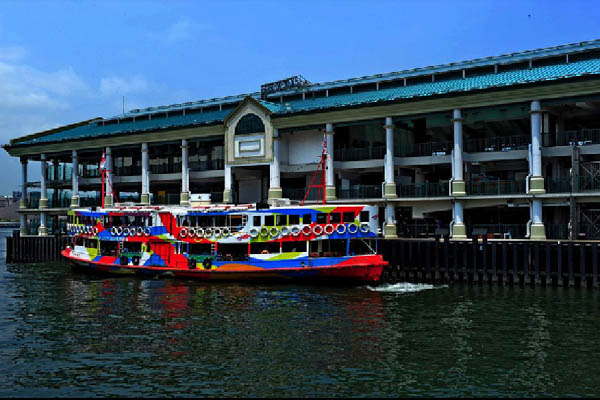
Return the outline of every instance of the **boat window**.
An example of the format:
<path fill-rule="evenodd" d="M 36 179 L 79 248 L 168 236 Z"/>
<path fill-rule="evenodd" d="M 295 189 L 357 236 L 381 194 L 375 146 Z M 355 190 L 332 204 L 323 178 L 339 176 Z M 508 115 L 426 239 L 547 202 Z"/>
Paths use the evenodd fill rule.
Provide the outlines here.
<path fill-rule="evenodd" d="M 304 214 L 303 217 L 303 224 L 311 224 L 312 221 L 311 214 Z"/>
<path fill-rule="evenodd" d="M 257 243 L 251 243 L 251 254 L 280 254 L 280 244 L 277 242 L 261 242 Z M 221 244 L 219 247 L 219 252 L 221 249 Z"/>
<path fill-rule="evenodd" d="M 217 258 L 226 261 L 242 261 L 247 260 L 248 251 L 248 247 L 246 243 L 220 243 L 218 247 L 218 253 Z"/>
<path fill-rule="evenodd" d="M 104 256 L 111 256 L 116 257 L 118 252 L 118 242 L 108 241 L 100 241 L 100 254 Z"/>
<path fill-rule="evenodd" d="M 354 222 L 354 213 L 352 212 L 344 212 L 343 215 L 343 222 L 345 223 L 349 223 Z"/>
<path fill-rule="evenodd" d="M 287 215 L 278 215 L 276 216 L 277 226 L 283 226 L 287 225 Z"/>
<path fill-rule="evenodd" d="M 225 215 L 218 215 L 216 216 L 215 217 L 215 226 L 219 227 L 226 226 L 226 220 Z"/>
<path fill-rule="evenodd" d="M 260 226 L 261 226 L 261 216 L 254 216 L 253 219 L 253 226 L 257 227 Z"/>
<path fill-rule="evenodd" d="M 306 242 L 304 241 L 290 241 L 288 242 L 283 242 L 282 245 L 282 252 L 287 253 L 304 252 L 306 249 Z"/>
<path fill-rule="evenodd" d="M 123 242 L 121 253 L 137 253 L 141 252 L 141 247 L 142 243 L 140 242 Z"/>
<path fill-rule="evenodd" d="M 204 227 L 212 227 L 213 225 L 213 217 L 211 216 L 200 216 L 198 217 L 199 221 L 199 226 Z"/>
<path fill-rule="evenodd" d="M 191 244 L 190 243 L 188 252 L 189 254 L 198 255 L 210 255 L 211 253 L 211 245 L 209 244 L 200 244 L 196 243 L 195 244 Z"/>
<path fill-rule="evenodd" d="M 300 223 L 300 216 L 298 215 L 290 215 L 288 216 L 289 220 L 289 224 L 291 225 L 295 225 Z"/>
<path fill-rule="evenodd" d="M 269 226 L 273 226 L 275 225 L 274 220 L 274 216 L 272 215 L 267 215 L 269 216 L 265 216 L 265 221 L 264 225 Z"/>
<path fill-rule="evenodd" d="M 340 223 L 342 218 L 342 214 L 340 213 L 331 213 L 330 216 L 330 223 Z"/>
<path fill-rule="evenodd" d="M 327 222 L 327 214 L 325 213 L 318 213 L 316 216 L 316 222 L 319 224 L 326 224 Z"/>
<path fill-rule="evenodd" d="M 237 230 L 238 231 L 243 227 L 242 224 L 243 222 L 242 215 L 231 215 L 230 218 L 230 225 L 229 225 L 233 230 Z"/>
<path fill-rule="evenodd" d="M 85 239 L 84 243 L 84 247 L 89 248 L 97 248 L 98 244 L 96 239 Z"/>
<path fill-rule="evenodd" d="M 360 214 L 360 222 L 369 222 L 369 212 L 367 211 L 361 211 Z"/>

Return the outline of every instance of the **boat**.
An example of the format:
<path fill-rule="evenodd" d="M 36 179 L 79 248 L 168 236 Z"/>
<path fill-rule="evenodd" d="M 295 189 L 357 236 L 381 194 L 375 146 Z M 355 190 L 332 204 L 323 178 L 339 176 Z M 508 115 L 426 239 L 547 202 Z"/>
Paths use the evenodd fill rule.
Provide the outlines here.
<path fill-rule="evenodd" d="M 377 253 L 378 207 L 368 205 L 292 205 L 272 207 L 258 204 L 235 205 L 224 204 L 189 207 L 128 205 L 103 208 L 79 208 L 68 211 L 67 232 L 71 240 L 61 254 L 75 266 L 107 273 L 170 276 L 215 281 L 234 281 L 278 280 L 332 283 L 374 283 L 378 281 L 387 262 Z"/>

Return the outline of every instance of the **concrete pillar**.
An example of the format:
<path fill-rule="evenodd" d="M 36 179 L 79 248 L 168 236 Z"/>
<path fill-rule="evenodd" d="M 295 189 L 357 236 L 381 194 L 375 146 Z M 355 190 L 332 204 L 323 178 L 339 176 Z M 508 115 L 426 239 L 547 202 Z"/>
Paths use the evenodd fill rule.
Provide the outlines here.
<path fill-rule="evenodd" d="M 326 126 L 326 130 L 327 148 L 328 156 L 326 164 L 327 171 L 326 172 L 326 200 L 336 200 L 336 193 L 333 162 L 334 160 L 334 134 L 333 125 L 329 122 Z"/>
<path fill-rule="evenodd" d="M 452 196 L 466 196 L 466 187 L 463 174 L 464 167 L 463 166 L 463 134 L 462 123 L 463 121 L 460 108 L 453 111 L 453 119 L 452 119 L 454 131 L 453 165 L 451 190 Z"/>
<path fill-rule="evenodd" d="M 231 166 L 227 165 L 225 165 L 224 172 L 224 186 L 223 199 L 223 203 L 231 203 L 232 201 L 232 194 L 231 190 L 232 184 L 232 173 Z"/>
<path fill-rule="evenodd" d="M 38 232 L 40 236 L 47 236 L 48 232 L 46 224 L 46 215 L 45 211 L 48 207 L 47 188 L 46 183 L 47 165 L 46 158 L 46 154 L 42 153 L 40 157 L 41 173 L 41 179 L 40 183 L 41 191 L 41 195 L 39 204 L 40 212 L 40 224 Z"/>
<path fill-rule="evenodd" d="M 542 165 L 541 146 L 542 142 L 541 137 L 541 114 L 542 114 L 540 102 L 536 100 L 531 103 L 530 117 L 531 119 L 531 142 L 530 161 L 529 194 L 541 194 L 545 193 L 544 180 L 542 173 Z"/>
<path fill-rule="evenodd" d="M 464 225 L 463 210 L 463 205 L 461 200 L 455 200 L 453 207 L 453 212 L 452 235 L 452 239 L 458 240 L 467 238 L 466 231 L 466 226 Z"/>
<path fill-rule="evenodd" d="M 282 197 L 282 189 L 280 185 L 280 168 L 279 151 L 280 139 L 278 129 L 274 129 L 273 138 L 273 160 L 270 164 L 270 183 L 268 193 L 268 200 L 278 199 Z"/>
<path fill-rule="evenodd" d="M 188 153 L 188 143 L 186 139 L 182 139 L 182 146 L 181 144 L 182 152 L 182 163 L 181 180 L 182 178 L 181 186 L 180 205 L 189 205 L 190 196 L 189 187 L 189 176 Z"/>
<path fill-rule="evenodd" d="M 542 201 L 538 199 L 534 199 L 530 206 L 531 216 L 530 235 L 530 239 L 535 240 L 546 240 L 545 229 L 542 218 Z"/>
<path fill-rule="evenodd" d="M 149 156 L 148 151 L 148 143 L 142 143 L 142 159 L 141 157 L 142 169 L 141 177 L 142 183 L 142 191 L 140 200 L 142 204 L 149 205 L 150 203 L 150 197 L 149 193 L 150 179 Z"/>
<path fill-rule="evenodd" d="M 392 117 L 386 117 L 385 121 L 386 139 L 386 144 L 385 167 L 384 172 L 385 176 L 384 189 L 384 198 L 396 198 L 397 196 L 396 186 L 394 178 L 394 127 Z"/>
<path fill-rule="evenodd" d="M 386 206 L 385 211 L 384 236 L 386 238 L 393 238 L 397 237 L 397 229 L 395 217 L 395 210 L 393 204 L 388 203 Z"/>
<path fill-rule="evenodd" d="M 27 218 L 25 214 L 20 214 L 20 236 L 24 236 L 28 234 L 27 227 Z"/>
<path fill-rule="evenodd" d="M 72 150 L 72 192 L 71 207 L 75 208 L 79 206 L 79 200 L 78 177 L 78 155 L 76 150 Z"/>
<path fill-rule="evenodd" d="M 106 147 L 105 152 L 105 167 L 106 171 L 105 188 L 105 199 L 104 201 L 105 207 L 112 207 L 114 203 L 111 183 L 112 175 L 112 156 L 110 147 Z"/>
<path fill-rule="evenodd" d="M 27 158 L 22 157 L 20 161 L 21 161 L 22 173 L 22 186 L 21 184 L 22 190 L 21 197 L 19 208 L 24 209 L 22 208 L 27 208 L 27 170 L 28 162 Z"/>

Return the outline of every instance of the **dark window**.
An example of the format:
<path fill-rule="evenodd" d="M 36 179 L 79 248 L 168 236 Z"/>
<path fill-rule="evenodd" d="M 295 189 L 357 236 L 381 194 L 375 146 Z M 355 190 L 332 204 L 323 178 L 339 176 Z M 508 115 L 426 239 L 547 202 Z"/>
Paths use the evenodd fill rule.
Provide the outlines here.
<path fill-rule="evenodd" d="M 265 216 L 265 221 L 264 225 L 269 226 L 273 226 L 275 225 L 274 220 L 274 216 L 270 215 L 269 216 Z"/>
<path fill-rule="evenodd" d="M 310 224 L 312 221 L 311 214 L 304 214 L 303 217 L 303 224 Z"/>
<path fill-rule="evenodd" d="M 341 221 L 341 217 L 342 217 L 341 213 L 331 213 L 330 216 L 330 223 L 340 223 Z"/>
<path fill-rule="evenodd" d="M 254 216 L 253 219 L 253 226 L 261 226 L 261 216 Z"/>
<path fill-rule="evenodd" d="M 327 222 L 327 214 L 323 213 L 318 213 L 316 217 L 316 222 L 319 224 L 326 224 Z"/>
<path fill-rule="evenodd" d="M 360 222 L 369 222 L 369 212 L 367 211 L 364 211 L 360 212 Z"/>
<path fill-rule="evenodd" d="M 289 215 L 289 224 L 292 225 L 299 224 L 300 218 L 299 220 L 299 215 Z"/>
<path fill-rule="evenodd" d="M 287 225 L 287 216 L 285 215 L 277 215 L 276 218 L 277 222 L 277 226 L 283 226 Z"/>
<path fill-rule="evenodd" d="M 354 222 L 354 213 L 352 212 L 344 212 L 343 215 L 343 222 L 345 223 L 349 223 Z"/>
<path fill-rule="evenodd" d="M 264 124 L 261 119 L 257 115 L 253 114 L 247 114 L 240 119 L 236 126 L 235 130 L 235 134 L 241 134 L 260 133 L 265 132 Z"/>
<path fill-rule="evenodd" d="M 287 242 L 283 242 L 282 245 L 282 252 L 302 252 L 306 251 L 306 242 L 304 241 L 291 241 Z"/>

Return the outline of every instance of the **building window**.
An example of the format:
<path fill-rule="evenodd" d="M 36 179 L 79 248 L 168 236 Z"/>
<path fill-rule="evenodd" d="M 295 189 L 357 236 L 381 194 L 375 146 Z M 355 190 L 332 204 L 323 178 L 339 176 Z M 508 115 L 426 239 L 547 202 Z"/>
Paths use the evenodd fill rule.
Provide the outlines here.
<path fill-rule="evenodd" d="M 235 131 L 236 135 L 240 134 L 244 134 L 259 133 L 265 132 L 265 128 L 264 124 L 261 119 L 257 115 L 253 114 L 247 114 L 240 119 L 236 126 Z"/>

